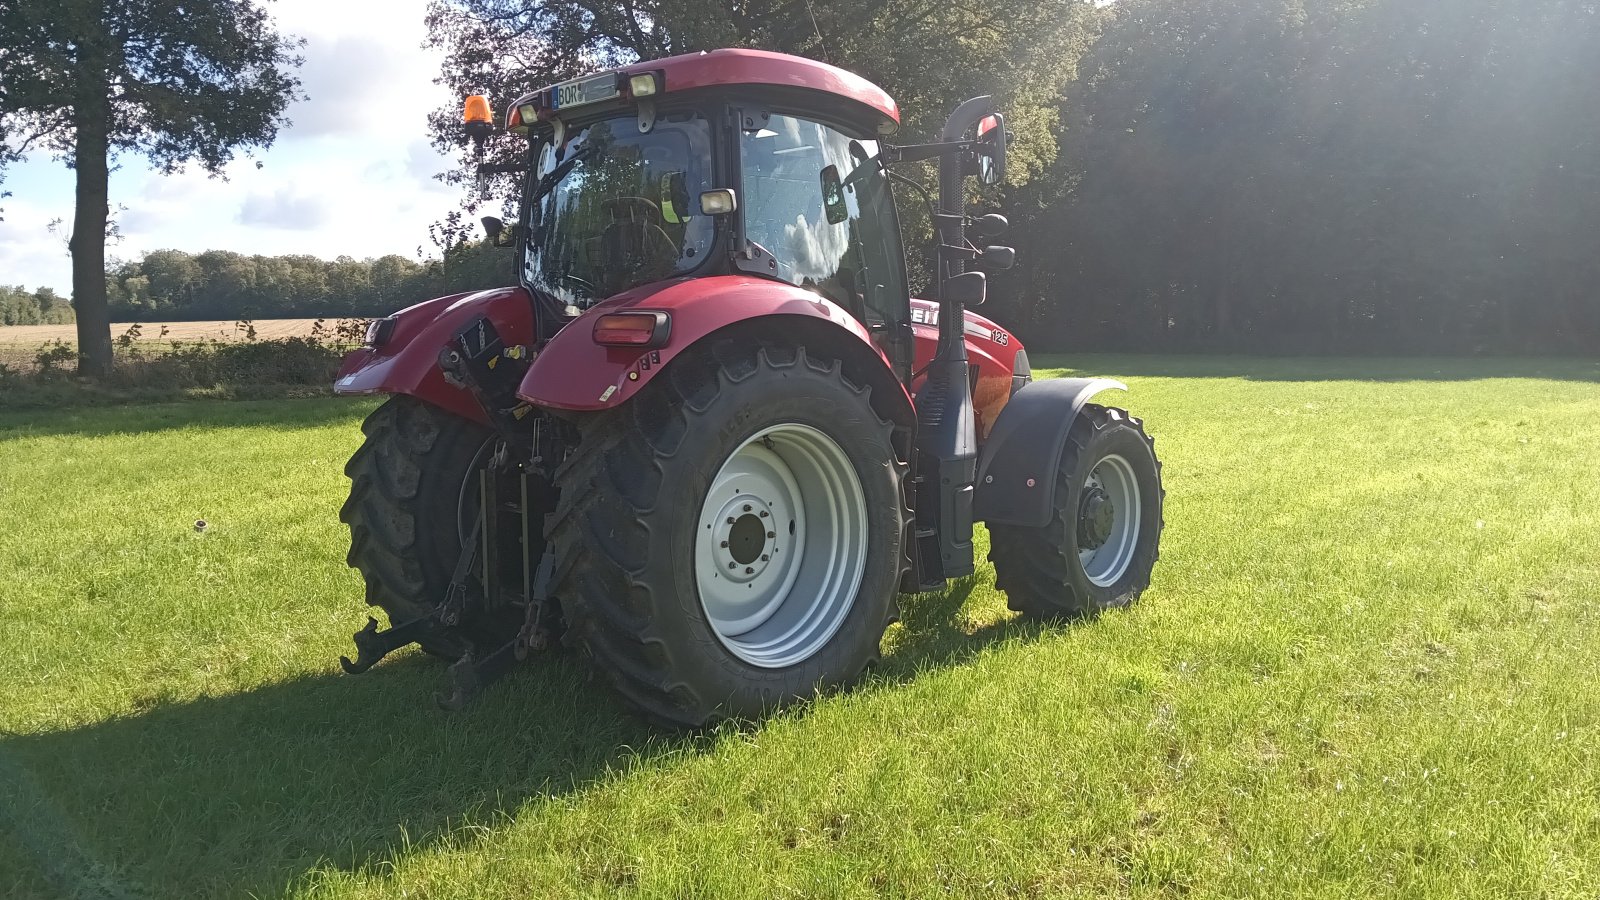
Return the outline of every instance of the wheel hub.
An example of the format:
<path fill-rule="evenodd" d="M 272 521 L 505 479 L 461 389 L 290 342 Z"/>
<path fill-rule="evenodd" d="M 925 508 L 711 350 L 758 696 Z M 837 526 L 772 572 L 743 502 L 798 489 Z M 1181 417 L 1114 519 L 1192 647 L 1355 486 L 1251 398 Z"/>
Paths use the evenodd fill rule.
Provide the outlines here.
<path fill-rule="evenodd" d="M 1116 520 L 1116 511 L 1112 500 L 1100 486 L 1091 484 L 1084 490 L 1079 512 L 1079 549 L 1096 549 L 1104 545 L 1110 536 Z"/>
<path fill-rule="evenodd" d="M 780 552 L 773 503 L 752 493 L 740 493 L 724 504 L 717 515 L 712 531 L 715 544 L 713 554 L 720 576 L 741 584 L 759 580 L 773 563 L 773 557 Z"/>

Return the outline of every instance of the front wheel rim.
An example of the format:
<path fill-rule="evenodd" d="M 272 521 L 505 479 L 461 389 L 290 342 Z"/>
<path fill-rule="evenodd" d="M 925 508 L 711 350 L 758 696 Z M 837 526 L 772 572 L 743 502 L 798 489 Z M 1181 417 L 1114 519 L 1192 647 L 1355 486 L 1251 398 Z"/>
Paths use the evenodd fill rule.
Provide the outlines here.
<path fill-rule="evenodd" d="M 712 480 L 697 523 L 694 553 L 696 586 L 707 620 L 720 643 L 743 662 L 762 668 L 784 668 L 809 660 L 833 639 L 852 609 L 864 574 L 868 545 L 867 504 L 861 481 L 848 455 L 832 437 L 812 426 L 789 422 L 764 429 L 744 442 L 726 459 Z"/>
<path fill-rule="evenodd" d="M 1080 563 L 1088 580 L 1097 587 L 1108 588 L 1116 584 L 1129 569 L 1138 546 L 1142 512 L 1140 488 L 1132 464 L 1121 455 L 1111 454 L 1102 458 L 1091 470 L 1084 482 L 1079 512 Z M 1097 505 L 1091 506 L 1091 497 L 1097 503 L 1109 504 L 1109 512 Z M 1082 546 L 1087 542 L 1095 546 Z"/>

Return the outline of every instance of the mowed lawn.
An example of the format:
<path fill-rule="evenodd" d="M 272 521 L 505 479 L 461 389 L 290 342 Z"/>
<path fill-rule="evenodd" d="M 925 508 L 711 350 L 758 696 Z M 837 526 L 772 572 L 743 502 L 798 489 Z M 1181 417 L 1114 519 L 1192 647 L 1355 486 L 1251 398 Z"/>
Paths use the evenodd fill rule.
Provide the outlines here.
<path fill-rule="evenodd" d="M 1032 627 L 1011 618 L 987 568 L 943 594 L 908 598 L 871 684 L 756 724 L 685 738 L 634 722 L 575 662 L 559 654 L 531 663 L 457 715 L 433 707 L 443 668 L 412 652 L 355 679 L 338 674 L 337 658 L 366 614 L 337 514 L 366 402 L 200 403 L 0 416 L 0 895 L 516 898 L 552 896 L 771 897 L 1371 896 L 1596 897 L 1600 877 L 1600 365 L 1576 362 L 1075 358 L 1078 371 L 1124 377 L 1166 463 L 1167 529 L 1155 584 L 1135 609 L 1072 626 Z"/>

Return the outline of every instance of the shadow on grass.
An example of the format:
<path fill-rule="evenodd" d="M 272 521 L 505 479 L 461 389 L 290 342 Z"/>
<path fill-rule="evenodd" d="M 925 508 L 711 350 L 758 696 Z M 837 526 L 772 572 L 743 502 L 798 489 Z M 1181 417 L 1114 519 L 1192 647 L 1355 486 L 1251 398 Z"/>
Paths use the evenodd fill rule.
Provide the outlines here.
<path fill-rule="evenodd" d="M 716 734 L 682 735 L 655 730 L 639 722 L 570 655 L 557 653 L 531 661 L 459 714 L 436 709 L 431 693 L 443 684 L 443 667 L 418 653 L 392 661 L 359 678 L 330 674 L 309 676 L 225 696 L 173 702 L 153 696 L 134 714 L 66 731 L 0 737 L 0 827 L 44 878 L 68 894 L 121 892 L 141 896 L 278 895 L 317 867 L 355 869 L 465 834 L 460 826 L 501 822 L 528 802 L 578 792 L 642 761 L 702 753 L 716 744 Z M 891 651 L 865 690 L 891 689 L 934 666 L 957 664 L 996 640 L 1037 632 L 1012 622 L 969 632 L 959 626 L 959 611 L 975 584 L 969 578 L 940 593 L 904 598 L 904 622 Z"/>
<path fill-rule="evenodd" d="M 79 407 L 51 410 L 11 410 L 0 407 L 0 442 L 36 437 L 69 436 L 93 437 L 126 434 L 146 434 L 178 429 L 259 427 L 285 429 L 310 428 L 348 420 L 354 427 L 378 401 L 372 398 L 323 397 L 269 400 L 192 400 L 124 406 Z"/>
<path fill-rule="evenodd" d="M 1256 381 L 1371 381 L 1378 382 L 1451 381 L 1522 378 L 1600 382 L 1600 360 L 1571 358 L 1445 358 L 1390 356 L 1362 357 L 1269 357 L 1225 355 L 1090 354 L 1042 353 L 1031 356 L 1035 370 L 1062 369 L 1066 375 L 1080 376 L 1109 373 L 1129 377 L 1208 378 L 1239 378 Z"/>
<path fill-rule="evenodd" d="M 901 631 L 893 636 L 890 648 L 874 675 L 872 685 L 902 684 L 930 667 L 948 667 L 964 663 L 991 645 L 1005 640 L 1033 640 L 1048 630 L 1059 631 L 1063 625 L 1043 626 L 1020 619 L 1012 618 L 971 627 L 960 611 L 979 582 L 978 576 L 969 576 L 954 582 L 944 591 L 901 598 Z"/>

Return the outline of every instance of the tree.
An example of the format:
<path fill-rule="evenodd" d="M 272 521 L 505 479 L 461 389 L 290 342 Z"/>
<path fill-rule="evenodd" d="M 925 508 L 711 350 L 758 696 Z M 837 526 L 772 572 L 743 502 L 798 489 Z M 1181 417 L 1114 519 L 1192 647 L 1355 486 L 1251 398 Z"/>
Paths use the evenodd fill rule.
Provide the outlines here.
<path fill-rule="evenodd" d="M 1088 43 L 1097 10 L 1090 0 L 886 0 L 877 4 L 846 0 L 740 0 L 711 4 L 698 0 L 432 0 L 427 21 L 431 44 L 447 53 L 441 82 L 457 96 L 486 93 L 500 109 L 526 91 L 596 70 L 636 60 L 721 47 L 748 47 L 792 53 L 830 62 L 856 72 L 884 87 L 898 101 L 904 121 L 898 141 L 932 138 L 955 103 L 982 93 L 998 97 L 1018 138 L 1009 160 L 1014 183 L 1023 183 L 1053 160 L 1059 99 Z M 429 120 L 437 148 L 467 153 L 457 105 L 437 111 Z M 436 238 L 442 250 L 463 238 L 469 216 L 451 219 Z M 443 178 L 456 184 L 471 184 L 470 166 L 463 166 Z M 508 161 L 520 145 L 508 138 L 499 143 L 500 161 Z M 508 178 L 496 188 L 506 198 L 515 194 Z"/>
<path fill-rule="evenodd" d="M 248 0 L 59 0 L 32 2 L 7 1 L 0 12 L 0 166 L 34 150 L 51 151 L 76 171 L 75 215 L 70 243 L 81 374 L 102 375 L 110 371 L 112 356 L 105 274 L 105 238 L 108 222 L 108 171 L 115 157 L 127 153 L 144 155 L 155 168 L 169 173 L 192 161 L 217 176 L 238 149 L 266 148 L 284 123 L 286 106 L 299 96 L 297 40 L 279 34 L 264 11 Z"/>
<path fill-rule="evenodd" d="M 1600 78 L 1600 8 L 1594 0 L 1332 0 L 1117 0 L 1064 105 L 1065 132 L 1056 165 L 1039 182 L 1061 187 L 1035 227 L 1017 238 L 1033 287 L 1024 334 L 1036 347 L 1343 352 L 1591 351 L 1600 337 L 1600 258 L 1592 250 L 1600 213 L 1600 95 L 1591 88 Z"/>
<path fill-rule="evenodd" d="M 42 287 L 30 294 L 24 287 L 0 285 L 0 325 L 68 324 L 74 320 L 72 310 L 65 300 L 48 287 Z"/>

